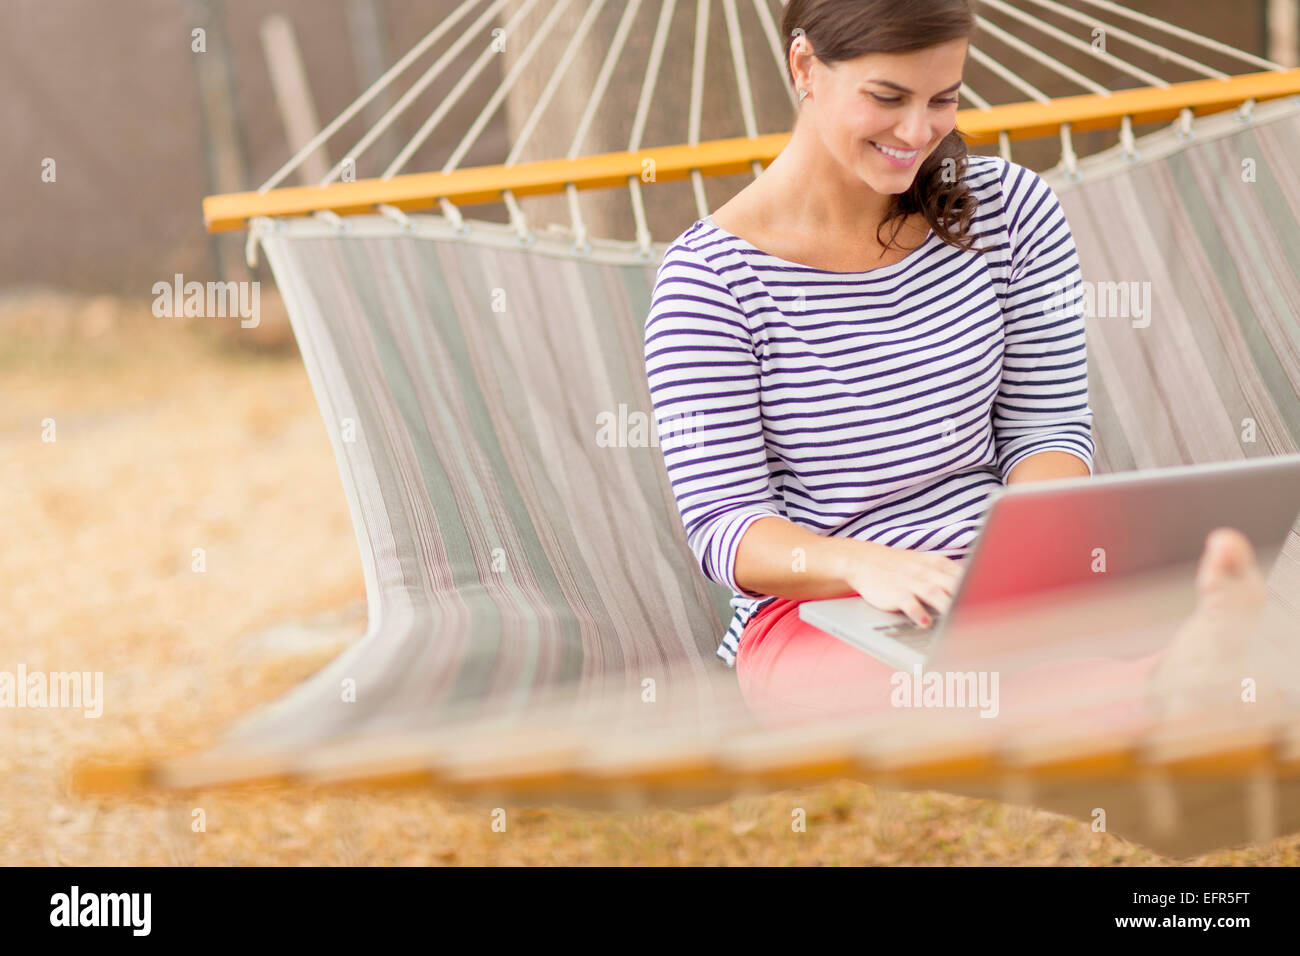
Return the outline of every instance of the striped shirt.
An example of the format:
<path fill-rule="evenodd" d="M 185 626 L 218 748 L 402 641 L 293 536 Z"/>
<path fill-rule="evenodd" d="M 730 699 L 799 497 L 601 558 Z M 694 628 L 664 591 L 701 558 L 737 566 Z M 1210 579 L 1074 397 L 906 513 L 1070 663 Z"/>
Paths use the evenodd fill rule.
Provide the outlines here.
<path fill-rule="evenodd" d="M 978 204 L 971 230 L 979 248 L 967 252 L 945 243 L 933 233 L 899 262 L 863 272 L 831 272 L 781 260 L 718 228 L 711 218 L 697 221 L 670 244 L 660 265 L 645 328 L 646 371 L 664 460 L 690 550 L 705 577 L 731 590 L 733 615 L 716 655 L 732 666 L 743 627 L 754 613 L 777 597 L 743 591 L 734 582 L 734 565 L 740 537 L 756 519 L 777 515 L 813 532 L 965 558 L 991 499 L 1016 464 L 1031 454 L 1052 450 L 1072 453 L 1093 468 L 1092 411 L 1088 404 L 1084 312 L 1076 247 L 1052 187 L 1031 170 L 996 157 L 969 156 L 966 178 Z"/>

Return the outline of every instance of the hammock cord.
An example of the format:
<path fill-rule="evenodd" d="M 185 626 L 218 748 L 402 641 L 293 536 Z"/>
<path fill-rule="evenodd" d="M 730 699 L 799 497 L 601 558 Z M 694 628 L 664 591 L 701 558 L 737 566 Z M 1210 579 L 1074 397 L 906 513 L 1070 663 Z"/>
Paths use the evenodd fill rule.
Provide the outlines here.
<path fill-rule="evenodd" d="M 277 187 L 322 145 L 482 4 L 482 0 L 465 0 L 259 187 L 261 193 Z M 495 0 L 344 155 L 319 184 L 325 186 L 340 179 L 457 57 L 497 19 L 508 0 Z M 444 173 L 456 170 L 572 1 L 558 0 L 513 67 L 502 80 L 443 168 Z M 506 158 L 505 165 L 515 165 L 565 78 L 606 1 L 595 0 L 588 7 Z M 1000 0 L 985 0 L 988 7 L 1070 47 L 1084 52 L 1151 87 L 1166 88 L 1170 83 L 1110 52 L 1096 48 L 1027 11 Z M 1208 78 L 1227 78 L 1229 74 L 1054 0 L 1026 0 L 1045 11 L 1102 30 L 1132 46 Z M 385 180 L 399 173 L 499 53 L 494 39 L 380 175 Z M 640 9 L 640 0 L 631 0 L 626 7 L 566 156 L 577 159 Z M 1286 67 L 1106 0 L 1079 0 L 1097 10 L 1122 16 L 1171 36 L 1274 72 Z M 701 142 L 711 0 L 696 3 L 687 142 L 694 146 Z M 629 152 L 640 150 L 677 0 L 667 0 L 662 4 L 630 137 Z M 745 135 L 758 136 L 754 98 L 736 0 L 722 0 Z M 982 31 L 1076 85 L 1100 96 L 1111 90 L 981 16 L 977 19 Z M 768 0 L 754 0 L 755 12 L 792 105 L 798 105 L 786 77 L 784 49 Z M 1039 103 L 1052 99 L 999 61 L 972 45 L 972 59 Z M 647 256 L 651 241 L 638 176 L 628 177 L 638 245 Z M 589 248 L 588 231 L 582 217 L 576 184 L 565 184 L 575 249 Z M 1061 124 L 1061 163 L 1070 178 L 1078 176 L 1070 124 Z M 520 241 L 529 242 L 526 216 L 513 192 L 502 194 Z M 695 203 L 701 218 L 709 213 L 703 173 L 694 168 L 689 172 Z M 1122 117 L 1118 140 L 1129 159 L 1137 159 L 1131 116 Z M 465 232 L 464 217 L 451 201 L 440 197 L 439 204 L 459 234 Z M 525 0 L 502 30 L 508 37 L 538 1 Z M 1180 138 L 1193 137 L 1193 111 L 1183 110 L 1174 124 Z M 993 106 L 967 84 L 961 91 L 981 111 Z M 409 216 L 388 205 L 377 210 L 410 228 Z M 998 149 L 1003 158 L 1011 160 L 1010 134 L 999 130 Z M 1248 120 L 1256 102 L 1248 99 L 1237 111 L 1242 122 Z M 753 174 L 761 175 L 762 163 L 753 161 Z"/>
<path fill-rule="evenodd" d="M 676 6 L 676 0 L 664 0 L 656 28 L 638 101 L 638 105 L 627 150 L 634 153 L 640 149 L 647 119 L 661 65 L 671 23 Z M 647 223 L 639 176 L 628 176 L 638 246 L 642 257 L 648 260 L 653 254 L 652 245 L 653 240 Z"/>
<path fill-rule="evenodd" d="M 520 56 L 494 91 L 441 170 L 444 174 L 456 169 L 499 106 L 568 8 L 572 0 L 559 0 L 529 40 Z M 491 61 L 499 55 L 493 44 L 488 44 L 472 67 L 458 83 L 449 96 L 426 121 L 383 173 L 382 178 L 387 179 L 398 174 L 463 94 L 474 82 Z M 537 0 L 527 0 L 505 27 L 503 38 L 508 40 L 521 20 L 536 6 Z"/>
<path fill-rule="evenodd" d="M 1285 71 L 1286 67 L 1276 63 L 1195 33 L 1160 19 L 1146 15 L 1106 0 L 1081 0 L 1079 1 L 1131 19 L 1179 38 L 1229 56 L 1237 58 L 1266 70 Z M 1030 2 L 1041 2 L 1041 0 L 1030 0 Z"/>
<path fill-rule="evenodd" d="M 320 185 L 326 185 L 338 178 L 347 161 L 353 161 L 374 143 L 391 125 L 424 91 L 462 51 L 479 30 L 494 19 L 508 0 L 497 0 L 438 58 L 420 78 L 343 157 Z"/>
<path fill-rule="evenodd" d="M 692 70 L 688 131 L 688 145 L 699 145 L 702 116 L 702 106 L 708 35 L 708 25 L 711 0 L 697 0 L 695 28 L 695 40 Z M 709 211 L 702 173 L 697 169 L 691 169 L 691 180 L 698 216 L 702 219 L 708 217 Z"/>
<path fill-rule="evenodd" d="M 786 82 L 787 76 L 784 48 L 780 38 L 778 29 L 772 18 L 770 10 L 765 0 L 754 0 L 754 5 L 761 23 L 762 29 L 774 58 L 776 67 L 782 86 L 789 96 L 792 107 L 797 107 L 797 101 L 793 88 Z"/>
<path fill-rule="evenodd" d="M 413 62 L 465 17 L 480 0 L 466 0 L 441 25 L 431 31 L 354 101 L 282 166 L 257 190 L 263 194 L 278 185 L 321 145 L 327 141 L 331 136 L 393 82 Z M 325 185 L 333 179 L 332 173 L 320 185 Z"/>
<path fill-rule="evenodd" d="M 758 136 L 756 119 L 747 63 L 743 46 L 743 38 L 737 13 L 736 0 L 722 0 L 740 101 L 742 115 L 746 136 L 752 139 Z M 763 167 L 756 159 L 750 166 L 756 179 L 762 172 Z"/>
<path fill-rule="evenodd" d="M 1190 71 L 1199 73 L 1208 78 L 1222 79 L 1228 78 L 1228 74 L 1142 38 L 1120 27 L 1092 17 L 1064 6 L 1052 0 L 1030 0 L 1064 17 L 1099 29 L 1157 56 L 1166 61 L 1171 61 L 1182 66 Z M 1053 31 L 1053 35 L 1058 35 L 1061 31 Z"/>
<path fill-rule="evenodd" d="M 988 7 L 998 10 L 1058 40 L 1072 48 L 1093 56 L 1126 73 L 1146 85 L 1166 89 L 1170 84 L 1161 78 L 1129 63 L 1110 52 L 1098 49 L 1031 15 L 1023 12 L 1001 0 L 982 0 Z M 1098 95 L 1110 95 L 1110 90 L 1065 65 L 1056 58 L 1044 53 L 1036 47 L 981 18 L 981 27 L 995 34 L 1006 43 L 1033 60 Z"/>
<path fill-rule="evenodd" d="M 540 121 L 541 117 L 551 102 L 563 79 L 572 74 L 572 67 L 582 42 L 590 31 L 605 4 L 605 0 L 594 0 L 588 7 L 519 132 L 504 164 L 508 166 L 515 165 Z M 528 241 L 528 229 L 526 217 L 512 190 L 503 191 L 503 199 L 507 206 L 511 220 L 522 243 Z M 612 44 L 608 53 L 613 53 L 619 44 Z M 610 59 L 607 53 L 606 62 Z"/>
<path fill-rule="evenodd" d="M 602 64 L 566 156 L 570 160 L 578 158 L 597 111 L 607 91 L 610 78 L 619 60 L 641 4 L 641 0 L 631 0 L 625 8 L 611 45 Z M 581 214 L 578 191 L 575 183 L 566 183 L 566 198 L 568 202 L 574 239 L 574 249 L 581 252 L 590 248 L 587 238 L 587 230 Z"/>
<path fill-rule="evenodd" d="M 357 161 L 463 52 L 495 22 L 508 0 L 494 0 L 331 169 L 318 185 L 326 186 L 355 171 Z M 465 0 L 259 187 L 259 193 L 275 188 L 418 59 L 481 5 L 481 0 Z M 379 176 L 386 180 L 399 173 L 499 53 L 497 34 L 511 35 L 538 0 L 525 0 L 473 63 Z M 443 173 L 458 168 L 573 0 L 558 0 L 507 74 L 502 79 L 443 167 Z M 572 67 L 606 0 L 592 0 L 507 155 L 504 165 L 515 165 Z M 988 7 L 1071 48 L 1086 53 L 1148 86 L 1167 89 L 1169 82 L 1103 49 L 1098 49 L 1005 0 L 986 0 Z M 1224 79 L 1228 74 L 1054 0 L 1027 0 L 1047 12 L 1106 31 L 1121 41 L 1207 78 Z M 640 0 L 629 0 L 565 156 L 578 158 L 640 8 Z M 700 145 L 712 0 L 698 0 L 695 12 L 687 143 Z M 629 152 L 640 150 L 677 0 L 667 0 L 662 4 L 633 123 Z M 736 0 L 722 1 L 745 136 L 758 137 L 754 97 Z M 1105 0 L 1080 0 L 1101 11 L 1117 14 L 1175 37 L 1273 71 L 1286 70 L 1280 65 Z M 1107 97 L 1111 90 L 981 16 L 976 20 L 984 33 L 1084 90 Z M 798 105 L 786 74 L 784 49 L 768 0 L 754 0 L 755 12 L 792 105 Z M 996 58 L 971 45 L 972 59 L 1036 102 L 1049 103 L 1051 98 Z M 643 258 L 650 259 L 652 242 L 638 175 L 628 176 L 637 245 Z M 583 219 L 576 183 L 564 184 L 576 253 L 590 250 L 589 231 Z M 524 246 L 533 242 L 524 210 L 513 190 L 501 193 L 514 231 Z M 1070 181 L 1080 176 L 1070 123 L 1060 124 L 1061 166 Z M 703 172 L 693 168 L 689 174 L 698 215 L 705 218 L 709 211 Z M 1128 160 L 1138 159 L 1131 115 L 1120 118 L 1119 143 Z M 457 235 L 468 232 L 463 214 L 450 200 L 441 196 L 436 200 Z M 1173 125 L 1180 139 L 1193 138 L 1194 111 L 1184 108 Z M 410 217 L 391 205 L 378 205 L 376 211 L 414 230 Z M 1012 156 L 1010 132 L 998 131 L 998 153 L 1009 162 Z M 981 111 L 993 106 L 966 83 L 961 92 Z M 1256 102 L 1249 98 L 1236 110 L 1239 121 L 1249 121 Z M 345 217 L 318 216 L 340 231 L 348 230 Z M 255 262 L 256 251 L 251 229 L 245 258 Z M 763 164 L 756 160 L 750 166 L 755 177 L 762 174 Z"/>

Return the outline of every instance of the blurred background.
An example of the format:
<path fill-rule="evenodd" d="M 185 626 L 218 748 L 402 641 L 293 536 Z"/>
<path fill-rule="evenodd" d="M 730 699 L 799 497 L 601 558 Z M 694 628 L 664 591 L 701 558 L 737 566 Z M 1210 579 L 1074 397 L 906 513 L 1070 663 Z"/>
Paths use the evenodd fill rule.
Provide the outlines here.
<path fill-rule="evenodd" d="M 205 194 L 253 190 L 455 7 L 454 0 L 6 0 L 0 7 L 0 490 L 4 500 L 0 576 L 0 668 L 103 671 L 104 716 L 34 710 L 0 712 L 0 864 L 220 863 L 817 862 L 1153 863 L 1156 855 L 1056 817 L 955 797 L 886 794 L 850 784 L 733 802 L 687 814 L 664 811 L 631 818 L 539 811 L 522 815 L 507 841 L 492 833 L 480 811 L 437 806 L 417 795 L 247 792 L 87 803 L 68 792 L 64 773 L 75 755 L 198 746 L 240 715 L 303 680 L 364 630 L 364 583 L 334 457 L 266 266 L 245 265 L 242 233 L 206 234 L 200 205 Z M 1133 0 L 1127 5 L 1290 67 L 1297 65 L 1297 0 Z M 236 319 L 154 317 L 152 286 L 181 272 L 188 281 L 255 279 L 262 285 L 260 326 L 245 330 Z M 644 143 L 649 146 L 685 142 L 695 3 L 681 2 Z M 647 2 L 584 151 L 624 150 L 658 3 Z M 560 36 L 494 115 L 461 166 L 498 163 L 532 107 L 566 36 Z M 452 114 L 406 167 L 413 172 L 440 169 L 524 45 L 512 42 Z M 705 116 L 730 118 L 703 131 L 704 139 L 743 135 L 721 3 L 712 4 Z M 523 159 L 549 158 L 564 153 L 600 62 L 581 58 Z M 357 170 L 358 178 L 377 175 L 479 54 L 473 48 L 424 93 Z M 791 102 L 750 20 L 760 133 L 790 129 Z M 649 209 L 655 239 L 670 239 L 697 218 L 687 182 L 659 185 Z M 584 214 L 595 236 L 632 237 L 626 191 L 583 194 Z M 1200 862 L 1297 862 L 1297 842 L 1284 841 Z M 1016 144 L 1015 160 L 1041 171 L 1057 162 L 1060 141 Z M 351 145 L 396 98 L 382 96 L 330 141 Z M 1079 93 L 1023 57 L 1016 69 L 1051 96 Z M 967 81 L 994 103 L 1024 99 L 995 76 L 972 72 Z M 623 5 L 613 1 L 601 12 L 589 50 L 607 50 Z M 285 184 L 316 181 L 340 156 L 331 145 Z M 789 825 L 792 798 L 819 824 L 793 845 Z M 716 209 L 748 179 L 709 179 L 709 203 Z M 1114 90 L 1138 84 L 1093 60 L 1086 72 Z M 1081 155 L 1113 143 L 1114 132 L 1077 137 Z M 500 204 L 468 209 L 471 216 L 505 222 Z M 1198 57 L 1231 73 L 1250 68 L 1211 53 Z M 518 30 L 524 37 L 550 8 L 544 0 Z M 1171 82 L 1198 78 L 1152 59 Z M 191 827 L 197 805 L 207 812 L 207 831 Z M 549 218 L 567 220 L 561 198 Z"/>

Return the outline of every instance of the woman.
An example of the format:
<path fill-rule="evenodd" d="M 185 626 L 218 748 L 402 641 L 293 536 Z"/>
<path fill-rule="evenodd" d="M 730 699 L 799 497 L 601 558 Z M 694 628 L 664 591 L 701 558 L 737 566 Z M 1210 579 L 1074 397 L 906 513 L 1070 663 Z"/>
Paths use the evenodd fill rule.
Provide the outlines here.
<path fill-rule="evenodd" d="M 846 705 L 885 706 L 893 669 L 799 621 L 798 601 L 858 594 L 878 609 L 902 612 L 923 627 L 947 610 L 993 491 L 1005 484 L 1091 475 L 1094 449 L 1087 393 L 1084 317 L 1079 296 L 1079 264 L 1069 227 L 1050 187 L 1031 170 L 998 158 L 969 156 L 956 128 L 957 99 L 974 19 L 971 0 L 789 0 L 782 21 L 790 77 L 798 93 L 798 115 L 789 143 L 759 178 L 705 220 L 697 221 L 671 244 L 660 268 L 645 332 L 646 366 L 664 459 L 692 551 L 704 575 L 732 590 L 734 614 L 717 655 L 734 666 L 750 707 L 772 716 L 839 711 Z M 1114 662 L 1126 676 L 1145 675 L 1155 662 Z"/>

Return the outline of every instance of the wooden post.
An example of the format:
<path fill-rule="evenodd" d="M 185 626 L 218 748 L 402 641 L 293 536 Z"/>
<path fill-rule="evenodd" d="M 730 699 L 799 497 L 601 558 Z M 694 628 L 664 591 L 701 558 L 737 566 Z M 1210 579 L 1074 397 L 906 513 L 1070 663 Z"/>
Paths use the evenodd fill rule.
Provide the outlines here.
<path fill-rule="evenodd" d="M 259 31 L 277 103 L 285 129 L 290 154 L 297 154 L 320 130 L 320 125 L 292 25 L 283 15 L 272 15 L 263 20 Z M 330 164 L 326 147 L 322 145 L 307 156 L 296 172 L 303 185 L 317 185 L 329 172 Z"/>
<path fill-rule="evenodd" d="M 1287 67 L 1300 66 L 1300 2 L 1296 0 L 1268 0 L 1268 45 L 1267 58 L 1280 65 Z"/>
<path fill-rule="evenodd" d="M 377 0 L 346 0 L 344 7 L 358 84 L 358 94 L 362 93 L 381 77 L 391 64 L 388 49 L 386 24 Z M 367 154 L 378 158 L 385 165 L 397 155 L 403 145 L 397 134 L 397 126 L 392 126 L 383 133 Z M 361 112 L 367 128 L 373 128 L 393 104 L 395 100 L 391 86 L 378 94 Z"/>
<path fill-rule="evenodd" d="M 190 52 L 195 65 L 208 187 L 220 191 L 250 189 L 242 146 L 223 13 L 224 0 L 186 0 L 185 15 L 189 30 L 200 29 L 204 31 L 204 50 Z M 242 236 L 214 236 L 212 248 L 216 275 L 223 281 L 248 281 L 249 272 L 244 262 Z M 177 42 L 191 43 L 191 36 L 181 36 Z"/>

